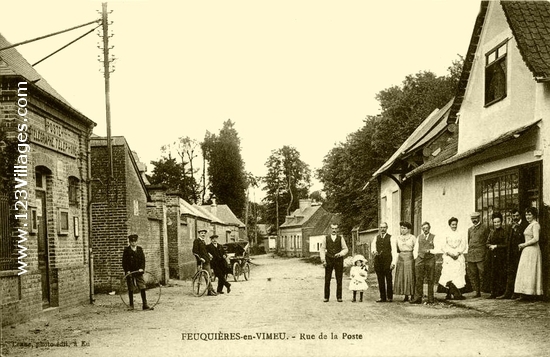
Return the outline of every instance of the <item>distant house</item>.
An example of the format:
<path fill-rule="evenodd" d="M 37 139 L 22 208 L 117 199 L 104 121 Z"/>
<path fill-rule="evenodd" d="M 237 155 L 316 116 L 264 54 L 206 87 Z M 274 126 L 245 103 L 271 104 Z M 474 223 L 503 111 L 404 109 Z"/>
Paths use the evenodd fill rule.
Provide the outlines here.
<path fill-rule="evenodd" d="M 239 220 L 228 206 L 224 204 L 217 204 L 214 197 L 211 205 L 202 205 L 200 208 L 217 218 L 222 224 L 220 228 L 216 233 L 219 237 L 219 242 L 222 243 L 231 241 L 232 239 L 237 240 L 246 240 L 246 228 L 243 222 Z"/>
<path fill-rule="evenodd" d="M 539 242 L 543 258 L 543 276 L 545 296 L 549 297 L 550 190 L 542 189 L 550 186 L 550 153 L 547 142 L 550 137 L 550 26 L 550 1 L 482 1 L 473 31 L 457 91 L 449 109 L 443 108 L 435 114 L 445 119 L 440 125 L 427 118 L 422 125 L 433 128 L 433 133 L 420 134 L 421 128 L 411 136 L 388 162 L 379 169 L 375 175 L 380 186 L 380 218 L 394 223 L 400 219 L 413 220 L 418 234 L 418 222 L 429 221 L 435 234 L 444 234 L 448 228 L 447 221 L 451 216 L 459 218 L 459 229 L 464 235 L 469 224 L 469 212 L 481 211 L 483 220 L 491 225 L 490 218 L 493 212 L 502 212 L 506 224 L 511 224 L 510 209 L 516 207 L 522 211 L 527 207 L 533 206 L 539 209 L 542 236 Z M 423 154 L 408 157 L 402 153 L 413 151 Z"/>
<path fill-rule="evenodd" d="M 329 227 L 334 215 L 326 210 L 320 205 L 312 205 L 311 199 L 300 199 L 299 206 L 291 215 L 286 217 L 285 222 L 279 227 L 279 238 L 277 246 L 277 253 L 283 255 L 297 257 L 309 257 L 307 256 L 318 254 L 319 250 L 318 243 L 319 237 L 328 232 L 327 227 Z"/>

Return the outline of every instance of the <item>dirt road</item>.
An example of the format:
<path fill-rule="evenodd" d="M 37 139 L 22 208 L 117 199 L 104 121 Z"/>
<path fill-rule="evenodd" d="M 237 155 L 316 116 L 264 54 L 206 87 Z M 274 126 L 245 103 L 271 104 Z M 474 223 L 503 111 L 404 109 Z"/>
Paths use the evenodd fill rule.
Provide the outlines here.
<path fill-rule="evenodd" d="M 160 302 L 153 311 L 126 311 L 118 296 L 97 295 L 95 305 L 86 305 L 36 319 L 30 322 L 2 329 L 3 356 L 207 356 L 421 356 L 545 356 L 550 347 L 547 337 L 550 320 L 548 314 L 529 319 L 490 314 L 442 303 L 432 306 L 403 303 L 399 295 L 393 303 L 376 303 L 377 295 L 374 273 L 369 279 L 371 285 L 363 303 L 352 303 L 345 276 L 344 283 L 344 302 L 338 303 L 333 295 L 330 303 L 323 303 L 323 268 L 297 259 L 285 259 L 262 256 L 254 258 L 250 281 L 233 282 L 231 293 L 213 297 L 206 296 L 198 298 L 191 295 L 190 281 L 177 282 L 172 286 L 164 288 Z"/>

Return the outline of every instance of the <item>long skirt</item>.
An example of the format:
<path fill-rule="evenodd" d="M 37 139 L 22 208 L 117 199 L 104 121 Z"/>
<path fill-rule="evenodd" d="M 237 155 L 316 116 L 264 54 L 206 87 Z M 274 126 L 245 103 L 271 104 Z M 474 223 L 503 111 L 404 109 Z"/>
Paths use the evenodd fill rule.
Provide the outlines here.
<path fill-rule="evenodd" d="M 466 284 L 465 279 L 466 269 L 465 260 L 463 255 L 461 255 L 455 260 L 449 256 L 443 254 L 443 259 L 441 275 L 439 280 L 439 284 L 446 286 L 447 282 L 451 281 L 458 289 L 463 288 Z"/>
<path fill-rule="evenodd" d="M 516 293 L 531 295 L 543 295 L 542 282 L 542 260 L 540 246 L 537 244 L 527 246 L 522 251 L 516 276 L 514 291 Z"/>
<path fill-rule="evenodd" d="M 415 280 L 414 267 L 414 260 L 412 252 L 400 252 L 397 260 L 395 276 L 393 289 L 395 295 L 413 295 L 414 293 Z"/>

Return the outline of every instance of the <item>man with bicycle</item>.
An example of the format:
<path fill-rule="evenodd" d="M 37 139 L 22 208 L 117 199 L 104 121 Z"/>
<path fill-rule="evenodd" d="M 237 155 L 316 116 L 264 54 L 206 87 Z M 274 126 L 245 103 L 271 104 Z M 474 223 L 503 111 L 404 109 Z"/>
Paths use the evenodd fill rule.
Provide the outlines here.
<path fill-rule="evenodd" d="M 123 252 L 122 263 L 126 278 L 128 288 L 129 302 L 129 310 L 134 310 L 133 293 L 133 287 L 137 286 L 140 290 L 143 305 L 142 306 L 143 310 L 153 310 L 153 308 L 148 306 L 146 296 L 146 285 L 143 276 L 145 268 L 145 256 L 142 248 L 137 245 L 138 235 L 136 234 L 132 234 L 128 236 L 129 245 L 125 247 Z"/>
<path fill-rule="evenodd" d="M 208 252 L 205 240 L 207 230 L 203 228 L 198 230 L 198 237 L 194 240 L 193 245 L 192 252 L 198 256 L 200 260 L 200 263 L 197 259 L 197 264 L 203 263 L 203 269 L 210 273 L 211 269 L 210 262 L 212 258 L 211 254 Z M 211 283 L 209 283 L 208 290 L 208 295 L 212 296 L 216 296 L 217 294 L 213 289 Z"/>

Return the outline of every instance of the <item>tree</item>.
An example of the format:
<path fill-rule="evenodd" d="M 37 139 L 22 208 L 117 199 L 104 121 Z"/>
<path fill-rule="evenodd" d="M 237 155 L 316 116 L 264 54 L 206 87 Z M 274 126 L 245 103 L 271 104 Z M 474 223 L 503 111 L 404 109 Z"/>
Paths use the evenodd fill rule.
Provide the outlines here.
<path fill-rule="evenodd" d="M 204 140 L 201 146 L 205 159 L 208 163 L 207 173 L 209 181 L 209 189 L 212 194 L 215 195 L 219 203 L 227 204 L 232 211 L 239 217 L 243 217 L 245 209 L 246 201 L 245 191 L 247 187 L 244 168 L 244 164 L 241 156 L 240 139 L 232 121 L 229 119 L 223 123 L 223 126 L 218 135 L 207 132 Z"/>
<path fill-rule="evenodd" d="M 195 176 L 196 170 L 194 166 L 194 160 L 197 156 L 196 152 L 199 145 L 197 141 L 186 136 L 187 137 L 179 137 L 177 141 L 174 144 L 175 149 L 184 167 L 188 164 L 189 166 L 189 170 L 183 172 L 186 177 L 187 175 L 186 180 L 190 186 L 188 189 L 190 192 L 190 198 L 192 203 L 198 203 L 199 194 L 200 190 L 200 182 L 203 180 L 196 181 Z"/>
<path fill-rule="evenodd" d="M 177 160 L 169 155 L 169 157 L 163 157 L 157 161 L 150 161 L 153 166 L 152 175 L 149 180 L 153 184 L 157 184 L 164 185 L 169 190 L 179 193 L 186 201 L 191 201 L 193 195 L 192 186 L 185 174 L 185 164 L 177 162 Z"/>
<path fill-rule="evenodd" d="M 308 165 L 300 159 L 300 154 L 295 148 L 288 146 L 283 146 L 281 149 L 273 150 L 266 162 L 268 172 L 264 180 L 264 185 L 263 190 L 267 191 L 264 200 L 266 204 L 267 220 L 270 224 L 277 226 L 284 222 L 285 214 L 288 215 L 299 206 L 299 198 L 308 198 L 308 192 L 311 185 L 311 172 Z"/>
<path fill-rule="evenodd" d="M 393 86 L 379 92 L 376 96 L 382 110 L 379 115 L 367 115 L 364 126 L 347 137 L 345 142 L 337 145 L 325 156 L 322 168 L 317 171 L 317 178 L 323 183 L 327 198 L 327 203 L 336 212 L 342 214 L 341 227 L 344 232 L 349 232 L 355 227 L 367 228 L 376 227 L 378 218 L 378 194 L 375 183 L 366 185 L 378 168 L 383 165 L 415 129 L 434 109 L 443 107 L 453 96 L 461 71 L 464 58 L 460 57 L 448 69 L 449 75 L 439 77 L 431 72 L 423 71 L 407 76 L 401 86 Z"/>

